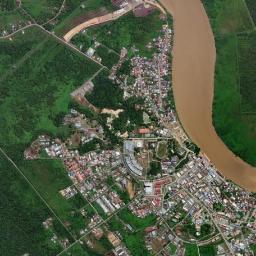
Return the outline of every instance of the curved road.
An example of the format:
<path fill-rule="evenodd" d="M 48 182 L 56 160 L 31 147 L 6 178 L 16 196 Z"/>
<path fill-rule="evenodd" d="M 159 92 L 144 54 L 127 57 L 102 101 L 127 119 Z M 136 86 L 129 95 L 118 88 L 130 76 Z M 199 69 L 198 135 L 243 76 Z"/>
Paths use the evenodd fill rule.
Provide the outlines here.
<path fill-rule="evenodd" d="M 175 34 L 174 38 L 173 59 L 173 81 L 174 95 L 179 118 L 186 132 L 197 144 L 224 176 L 244 188 L 251 191 L 256 191 L 256 169 L 244 162 L 230 151 L 217 135 L 212 124 L 212 107 L 214 92 L 214 75 L 216 55 L 214 37 L 206 13 L 200 0 L 159 0 L 174 17 L 174 28 Z"/>

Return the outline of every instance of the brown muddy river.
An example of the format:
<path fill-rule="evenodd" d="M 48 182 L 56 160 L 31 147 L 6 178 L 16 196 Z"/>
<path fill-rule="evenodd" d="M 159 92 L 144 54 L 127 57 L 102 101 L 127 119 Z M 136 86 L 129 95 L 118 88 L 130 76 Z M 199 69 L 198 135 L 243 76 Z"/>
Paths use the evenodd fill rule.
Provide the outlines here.
<path fill-rule="evenodd" d="M 174 34 L 173 63 L 173 80 L 174 96 L 179 118 L 185 130 L 190 137 L 201 149 L 224 176 L 244 188 L 251 191 L 256 191 L 256 168 L 252 167 L 233 154 L 225 145 L 221 140 L 216 133 L 212 123 L 212 107 L 214 92 L 214 73 L 216 56 L 214 38 L 206 13 L 200 0 L 159 0 L 174 17 Z"/>

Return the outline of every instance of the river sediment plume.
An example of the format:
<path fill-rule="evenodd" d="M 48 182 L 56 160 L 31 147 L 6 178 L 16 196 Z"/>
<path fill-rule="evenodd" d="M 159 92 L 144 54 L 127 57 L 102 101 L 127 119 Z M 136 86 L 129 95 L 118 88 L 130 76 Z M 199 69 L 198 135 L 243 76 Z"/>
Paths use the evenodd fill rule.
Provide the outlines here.
<path fill-rule="evenodd" d="M 243 161 L 231 152 L 218 136 L 212 123 L 212 107 L 214 92 L 214 78 L 216 54 L 214 38 L 208 18 L 200 0 L 160 0 L 164 7 L 173 15 L 174 21 L 174 29 L 173 68 L 172 74 L 174 95 L 179 118 L 186 132 L 191 138 L 201 149 L 224 176 L 244 188 L 251 191 L 256 191 L 256 169 Z"/>

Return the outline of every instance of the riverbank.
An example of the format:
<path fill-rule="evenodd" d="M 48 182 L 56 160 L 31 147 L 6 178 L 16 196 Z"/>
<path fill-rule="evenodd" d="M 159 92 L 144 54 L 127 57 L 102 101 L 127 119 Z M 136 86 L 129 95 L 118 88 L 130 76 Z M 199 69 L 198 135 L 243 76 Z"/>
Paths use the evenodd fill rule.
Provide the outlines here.
<path fill-rule="evenodd" d="M 206 13 L 200 0 L 160 0 L 164 7 L 174 16 L 174 27 L 175 33 L 173 55 L 173 84 L 174 96 L 179 117 L 182 124 L 187 133 L 209 158 L 222 174 L 244 188 L 251 191 L 256 191 L 256 169 L 244 162 L 230 151 L 221 140 L 216 133 L 212 123 L 212 107 L 214 91 L 214 76 L 216 55 L 214 37 Z"/>

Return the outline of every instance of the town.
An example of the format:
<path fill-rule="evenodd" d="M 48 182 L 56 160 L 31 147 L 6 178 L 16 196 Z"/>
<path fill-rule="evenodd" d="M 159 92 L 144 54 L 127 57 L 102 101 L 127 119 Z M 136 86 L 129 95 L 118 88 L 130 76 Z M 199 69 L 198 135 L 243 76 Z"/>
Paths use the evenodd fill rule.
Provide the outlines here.
<path fill-rule="evenodd" d="M 249 193 L 222 177 L 206 156 L 189 139 L 179 123 L 172 97 L 172 89 L 170 79 L 170 60 L 173 32 L 166 17 L 161 17 L 165 22 L 158 36 L 145 46 L 151 51 L 150 56 L 141 56 L 139 50 L 133 47 L 132 57 L 127 53 L 131 50 L 122 48 L 119 60 L 111 68 L 107 78 L 112 83 L 122 90 L 124 100 L 134 97 L 143 99 L 143 124 L 134 124 L 133 129 L 125 130 L 131 120 L 124 124 L 122 132 L 114 129 L 114 121 L 127 110 L 102 108 L 93 104 L 90 99 L 95 87 L 94 80 L 89 81 L 71 95 L 76 104 L 62 117 L 61 124 L 72 128 L 72 132 L 67 138 L 54 138 L 47 134 L 42 134 L 24 151 L 24 156 L 27 161 L 33 161 L 37 159 L 60 159 L 72 184 L 58 192 L 68 201 L 79 193 L 88 203 L 91 210 L 82 207 L 80 213 L 86 220 L 79 228 L 78 241 L 94 252 L 106 245 L 109 255 L 133 255 L 133 249 L 137 250 L 138 243 L 131 242 L 131 237 L 139 235 L 145 250 L 152 255 L 184 255 L 185 251 L 200 247 L 206 250 L 216 251 L 217 255 L 253 255 L 249 245 L 256 244 L 256 199 L 254 194 Z M 90 117 L 79 108 L 80 104 L 98 115 L 107 116 L 107 125 L 103 124 L 101 118 Z M 64 250 L 70 249 L 75 244 L 70 244 L 68 240 L 60 240 L 54 233 L 52 240 L 61 244 Z M 94 58 L 95 49 L 90 46 L 84 52 Z M 129 61 L 130 68 L 128 73 L 121 72 L 122 66 Z M 51 218 L 44 222 L 45 229 L 51 227 Z M 117 138 L 116 144 L 111 136 Z M 76 47 L 81 48 L 80 42 Z M 93 47 L 98 46 L 97 41 Z M 87 34 L 86 30 L 81 34 Z"/>

